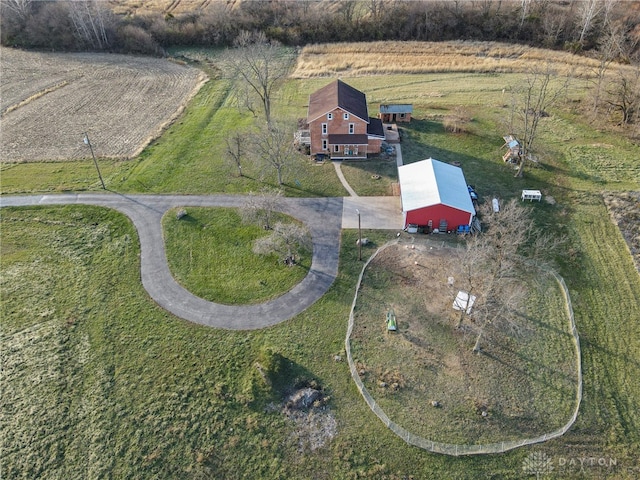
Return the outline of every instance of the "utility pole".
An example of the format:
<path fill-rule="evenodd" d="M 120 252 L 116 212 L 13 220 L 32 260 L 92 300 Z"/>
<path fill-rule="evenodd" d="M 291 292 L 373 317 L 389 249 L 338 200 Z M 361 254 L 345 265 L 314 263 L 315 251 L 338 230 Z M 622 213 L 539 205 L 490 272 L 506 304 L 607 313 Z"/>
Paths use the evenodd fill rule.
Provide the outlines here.
<path fill-rule="evenodd" d="M 358 258 L 360 262 L 362 259 L 362 246 L 361 225 L 361 217 L 359 209 L 355 209 L 358 216 Z"/>
<path fill-rule="evenodd" d="M 98 165 L 92 146 L 92 145 L 89 139 L 87 132 L 84 132 L 84 143 L 89 146 L 95 166 L 102 185 L 102 189 L 106 189 L 105 183 L 104 182 L 100 171 Z"/>

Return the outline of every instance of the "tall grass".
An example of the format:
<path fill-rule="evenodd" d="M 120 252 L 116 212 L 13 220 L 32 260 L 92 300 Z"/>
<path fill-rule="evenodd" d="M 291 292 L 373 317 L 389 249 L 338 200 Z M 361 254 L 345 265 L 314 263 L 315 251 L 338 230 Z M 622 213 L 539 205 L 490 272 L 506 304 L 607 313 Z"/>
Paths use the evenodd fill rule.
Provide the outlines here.
<path fill-rule="evenodd" d="M 306 78 L 320 76 L 328 76 L 346 73 L 353 76 L 377 74 L 416 74 L 449 72 L 508 73 L 520 73 L 529 71 L 533 65 L 540 62 L 550 65 L 561 74 L 587 77 L 593 76 L 598 64 L 596 60 L 564 52 L 547 50 L 520 45 L 505 44 L 494 42 L 467 42 L 463 41 L 445 42 L 380 42 L 347 43 L 312 45 L 304 47 L 299 56 L 297 66 L 292 75 L 296 78 Z"/>
<path fill-rule="evenodd" d="M 102 188 L 99 176 L 95 166 L 92 161 L 58 162 L 41 162 L 10 164 L 1 164 L 0 169 L 0 187 L 2 194 L 25 194 L 29 193 L 78 191 L 97 190 Z M 105 160 L 100 158 L 99 163 L 100 172 L 107 185 L 111 185 L 124 175 L 131 164 L 125 161 Z"/>

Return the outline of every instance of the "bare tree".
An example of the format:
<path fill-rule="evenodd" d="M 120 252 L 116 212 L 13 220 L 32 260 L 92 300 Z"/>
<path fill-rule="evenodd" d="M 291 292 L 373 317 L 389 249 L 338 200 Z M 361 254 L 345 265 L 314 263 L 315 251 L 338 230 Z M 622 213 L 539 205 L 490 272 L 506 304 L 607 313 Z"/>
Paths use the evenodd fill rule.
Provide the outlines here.
<path fill-rule="evenodd" d="M 31 12 L 33 0 L 2 0 L 2 7 L 8 9 L 20 19 L 24 20 Z"/>
<path fill-rule="evenodd" d="M 245 146 L 247 139 L 245 135 L 237 130 L 230 136 L 225 139 L 226 147 L 226 159 L 237 168 L 240 177 L 244 176 L 242 168 L 242 164 L 245 156 Z"/>
<path fill-rule="evenodd" d="M 0 40 L 3 45 L 10 45 L 16 43 L 15 39 L 22 37 L 27 29 L 28 20 L 33 14 L 33 7 L 32 0 L 0 0 Z"/>
<path fill-rule="evenodd" d="M 615 7 L 616 7 L 620 0 L 602 0 L 603 4 L 602 8 L 603 14 L 603 22 L 602 20 L 603 25 L 609 25 L 612 21 L 612 15 L 614 11 Z"/>
<path fill-rule="evenodd" d="M 257 223 L 267 230 L 272 228 L 271 224 L 281 198 L 283 194 L 281 190 L 276 190 L 264 188 L 257 193 L 251 192 L 247 201 L 241 209 L 241 216 L 244 222 L 249 223 Z"/>
<path fill-rule="evenodd" d="M 337 1 L 338 8 L 337 12 L 341 13 L 343 18 L 344 23 L 348 25 L 354 25 L 354 15 L 356 7 L 356 2 L 353 0 L 343 0 L 338 2 Z"/>
<path fill-rule="evenodd" d="M 70 17 L 75 28 L 75 35 L 93 48 L 103 49 L 109 46 L 110 42 L 105 21 L 110 18 L 110 12 L 95 0 L 89 0 L 85 1 L 69 1 Z"/>
<path fill-rule="evenodd" d="M 486 255 L 488 250 L 483 237 L 477 236 L 472 236 L 467 243 L 465 251 L 460 261 L 457 265 L 457 270 L 455 274 L 468 296 L 469 301 L 478 291 L 482 289 L 480 284 L 482 279 L 481 273 L 484 267 L 487 263 Z M 467 305 L 462 305 L 458 319 L 457 328 L 462 326 L 467 310 Z"/>
<path fill-rule="evenodd" d="M 622 125 L 629 125 L 636 121 L 640 110 L 640 67 L 636 66 L 632 71 L 620 71 L 617 77 L 608 84 L 608 96 L 607 103 L 616 111 L 620 112 Z"/>
<path fill-rule="evenodd" d="M 368 11 L 370 15 L 372 20 L 375 22 L 379 21 L 382 16 L 385 5 L 385 0 L 368 0 Z"/>
<path fill-rule="evenodd" d="M 513 131 L 521 140 L 521 151 L 519 167 L 515 176 L 523 177 L 525 165 L 532 156 L 533 150 L 539 132 L 540 120 L 548 114 L 548 110 L 566 96 L 566 92 L 571 79 L 567 77 L 563 80 L 558 79 L 555 71 L 548 63 L 544 69 L 534 69 L 527 75 L 523 84 L 513 89 L 514 96 L 512 106 L 513 120 L 515 124 L 511 126 Z"/>
<path fill-rule="evenodd" d="M 480 208 L 484 224 L 483 233 L 470 237 L 458 267 L 457 278 L 469 296 L 474 295 L 476 299 L 473 305 L 471 328 L 477 335 L 473 350 L 479 353 L 481 346 L 481 341 L 488 328 L 508 329 L 517 332 L 518 326 L 514 312 L 518 310 L 525 295 L 520 274 L 526 267 L 526 258 L 524 252 L 526 245 L 533 242 L 537 235 L 528 210 L 524 208 L 514 199 L 503 206 L 499 213 L 495 213 L 487 203 Z M 466 311 L 462 309 L 458 321 L 458 328 L 461 327 L 466 317 Z M 539 244 L 550 246 L 552 242 Z"/>
<path fill-rule="evenodd" d="M 254 244 L 253 251 L 258 254 L 270 254 L 275 253 L 281 256 L 285 264 L 291 266 L 295 265 L 297 258 L 301 249 L 312 249 L 311 239 L 307 229 L 300 225 L 295 223 L 289 223 L 277 222 L 274 226 L 271 234 L 257 239 Z"/>
<path fill-rule="evenodd" d="M 266 126 L 256 137 L 254 147 L 258 157 L 262 163 L 276 170 L 278 185 L 283 185 L 283 173 L 286 168 L 289 167 L 295 157 L 296 153 L 293 141 L 293 133 L 280 124 L 273 123 Z"/>
<path fill-rule="evenodd" d="M 530 5 L 532 2 L 532 0 L 520 0 L 521 5 L 520 6 L 521 13 L 520 16 L 520 21 L 519 25 L 521 29 L 524 25 L 526 19 L 529 14 L 530 9 Z"/>
<path fill-rule="evenodd" d="M 521 311 L 524 299 L 526 298 L 526 292 L 521 283 L 511 279 L 510 281 L 493 281 L 490 287 L 486 288 L 484 297 L 474 305 L 474 309 L 473 316 L 474 320 L 473 324 L 476 332 L 476 340 L 472 349 L 473 353 L 480 353 L 482 348 L 482 341 L 484 336 L 488 329 L 494 328 L 504 331 L 519 332 L 519 328 L 517 312 Z"/>
<path fill-rule="evenodd" d="M 252 95 L 252 90 L 248 83 L 244 82 L 234 90 L 235 102 L 238 108 L 238 111 L 241 113 L 243 108 L 250 112 L 254 118 L 258 118 L 258 108 L 255 102 L 255 96 Z"/>
<path fill-rule="evenodd" d="M 582 0 L 579 4 L 579 13 L 578 20 L 580 29 L 580 33 L 578 41 L 583 46 L 584 41 L 587 34 L 591 29 L 594 22 L 597 16 L 601 11 L 603 6 L 603 0 Z"/>
<path fill-rule="evenodd" d="M 253 33 L 242 31 L 236 40 L 235 47 L 227 57 L 227 62 L 230 68 L 230 72 L 233 77 L 242 79 L 250 88 L 246 91 L 254 93 L 260 98 L 267 123 L 271 124 L 271 110 L 273 94 L 277 87 L 287 76 L 293 62 L 293 58 L 277 41 L 269 41 L 263 32 Z"/>
<path fill-rule="evenodd" d="M 543 46 L 550 48 L 554 48 L 558 44 L 559 40 L 569 27 L 570 22 L 565 14 L 564 15 L 557 6 L 550 6 L 536 16 L 541 19 L 541 29 L 544 34 L 543 39 Z"/>
<path fill-rule="evenodd" d="M 601 100 L 602 90 L 610 64 L 617 58 L 624 53 L 624 39 L 625 35 L 621 28 L 610 24 L 609 27 L 600 40 L 599 45 L 597 50 L 597 54 L 599 61 L 594 82 L 593 107 L 593 112 L 597 113 Z"/>

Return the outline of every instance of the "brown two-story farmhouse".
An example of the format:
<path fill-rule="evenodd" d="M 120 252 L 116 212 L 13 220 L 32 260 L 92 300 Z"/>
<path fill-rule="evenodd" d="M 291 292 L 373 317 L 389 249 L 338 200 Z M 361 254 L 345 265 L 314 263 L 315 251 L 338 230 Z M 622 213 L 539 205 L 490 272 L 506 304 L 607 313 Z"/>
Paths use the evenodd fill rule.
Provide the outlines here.
<path fill-rule="evenodd" d="M 369 117 L 365 94 L 341 81 L 337 80 L 310 94 L 307 120 L 310 139 L 310 151 L 312 155 L 325 154 L 334 159 L 346 159 L 367 158 L 367 154 L 375 154 L 380 152 L 382 142 L 385 137 L 381 119 Z"/>

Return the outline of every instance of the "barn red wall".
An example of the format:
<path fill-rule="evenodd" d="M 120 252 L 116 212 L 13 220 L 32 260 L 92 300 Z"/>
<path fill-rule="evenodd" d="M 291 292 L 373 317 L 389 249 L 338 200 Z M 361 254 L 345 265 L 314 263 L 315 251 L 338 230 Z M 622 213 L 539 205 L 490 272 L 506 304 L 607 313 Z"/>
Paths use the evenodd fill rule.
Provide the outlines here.
<path fill-rule="evenodd" d="M 416 224 L 420 226 L 427 226 L 430 219 L 434 228 L 438 228 L 441 219 L 446 219 L 448 223 L 448 230 L 454 230 L 460 225 L 470 225 L 472 218 L 472 214 L 446 205 L 440 204 L 406 212 L 405 228 L 409 224 Z"/>

